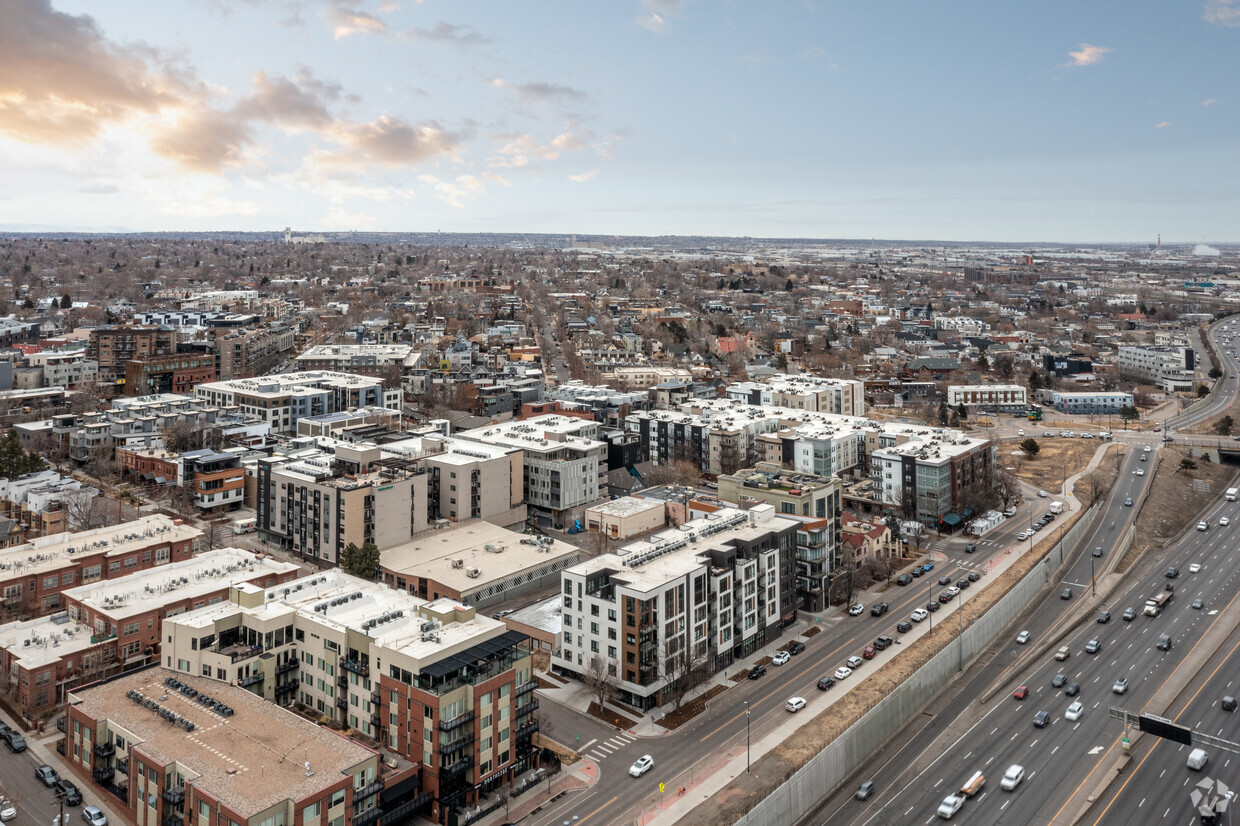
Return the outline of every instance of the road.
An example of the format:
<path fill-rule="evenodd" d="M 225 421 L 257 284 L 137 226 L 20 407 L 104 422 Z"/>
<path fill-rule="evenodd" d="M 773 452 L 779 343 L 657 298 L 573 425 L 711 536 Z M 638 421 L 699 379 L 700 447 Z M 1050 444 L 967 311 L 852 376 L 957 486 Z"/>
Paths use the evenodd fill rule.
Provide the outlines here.
<path fill-rule="evenodd" d="M 31 750 L 14 755 L 0 745 L 0 788 L 14 803 L 18 811 L 17 817 L 7 823 L 11 826 L 45 826 L 52 823 L 59 811 L 59 805 L 52 791 L 35 778 L 34 770 L 38 763 Z M 88 805 L 99 802 L 95 790 L 89 788 L 77 778 L 71 778 L 83 793 L 84 803 Z M 65 806 L 67 822 L 81 824 L 81 806 L 73 807 Z M 33 738 L 35 734 L 29 733 L 27 738 Z M 62 771 L 60 776 L 68 776 Z"/>

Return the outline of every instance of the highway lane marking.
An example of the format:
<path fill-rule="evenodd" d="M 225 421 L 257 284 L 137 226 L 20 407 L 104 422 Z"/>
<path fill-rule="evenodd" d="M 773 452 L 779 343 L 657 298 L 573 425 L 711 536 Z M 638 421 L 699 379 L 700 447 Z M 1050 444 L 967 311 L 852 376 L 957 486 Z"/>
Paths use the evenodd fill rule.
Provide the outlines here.
<path fill-rule="evenodd" d="M 618 799 L 618 796 L 614 796 L 601 806 L 578 820 L 577 823 L 584 823 L 596 814 L 609 806 Z"/>

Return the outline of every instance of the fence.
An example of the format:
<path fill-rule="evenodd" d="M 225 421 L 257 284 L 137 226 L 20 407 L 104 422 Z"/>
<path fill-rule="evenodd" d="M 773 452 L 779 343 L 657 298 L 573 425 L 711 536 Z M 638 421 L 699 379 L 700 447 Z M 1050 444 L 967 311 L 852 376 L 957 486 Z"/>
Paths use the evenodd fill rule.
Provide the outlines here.
<path fill-rule="evenodd" d="M 1050 578 L 1063 563 L 1068 549 L 1074 547 L 1093 526 L 1100 510 L 1099 505 L 1089 508 L 1042 559 L 1043 564 L 1036 567 L 990 609 L 965 629 L 964 633 L 912 675 L 859 720 L 737 822 L 749 826 L 772 826 L 795 823 L 815 808 L 824 797 L 823 789 L 833 791 L 858 767 L 868 760 L 939 691 L 963 665 L 990 645 L 992 641 L 1045 587 Z"/>

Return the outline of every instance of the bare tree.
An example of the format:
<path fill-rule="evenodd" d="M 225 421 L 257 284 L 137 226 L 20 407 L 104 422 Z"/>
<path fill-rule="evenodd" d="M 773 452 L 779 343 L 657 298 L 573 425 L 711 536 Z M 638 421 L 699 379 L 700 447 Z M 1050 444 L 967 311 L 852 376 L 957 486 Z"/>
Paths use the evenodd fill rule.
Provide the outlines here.
<path fill-rule="evenodd" d="M 83 488 L 62 494 L 60 501 L 61 506 L 65 511 L 71 528 L 80 531 L 89 530 L 103 525 L 107 517 L 107 501 L 94 488 Z"/>
<path fill-rule="evenodd" d="M 699 686 L 710 677 L 704 645 L 695 652 L 691 647 L 682 644 L 682 636 L 671 636 L 664 639 L 663 650 L 662 675 L 665 682 L 664 697 L 672 700 L 675 711 L 679 711 L 685 697 L 690 691 Z"/>
<path fill-rule="evenodd" d="M 595 655 L 590 660 L 582 677 L 583 681 L 593 694 L 601 710 L 605 704 L 615 696 L 615 680 L 614 667 L 606 659 L 599 655 Z"/>
<path fill-rule="evenodd" d="M 702 473 L 700 468 L 694 463 L 686 459 L 678 459 L 668 463 L 655 466 L 644 476 L 646 483 L 652 486 L 673 485 L 695 486 L 699 482 Z"/>
<path fill-rule="evenodd" d="M 992 485 L 1003 506 L 1008 507 L 1021 500 L 1021 490 L 1019 481 L 1014 474 L 1005 469 L 996 468 L 992 480 Z"/>

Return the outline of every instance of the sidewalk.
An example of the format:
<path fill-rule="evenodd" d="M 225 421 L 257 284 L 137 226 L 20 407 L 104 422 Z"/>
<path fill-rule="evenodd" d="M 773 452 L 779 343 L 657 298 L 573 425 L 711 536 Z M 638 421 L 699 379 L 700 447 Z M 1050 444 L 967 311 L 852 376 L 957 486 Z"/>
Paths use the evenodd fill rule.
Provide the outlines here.
<path fill-rule="evenodd" d="M 596 784 L 599 778 L 598 765 L 584 758 L 571 768 L 564 766 L 559 774 L 552 778 L 549 789 L 542 782 L 539 789 L 529 791 L 516 798 L 509 798 L 509 804 L 494 811 L 481 818 L 467 820 L 463 812 L 459 823 L 463 826 L 498 826 L 502 824 L 516 823 L 563 795 L 574 794 Z M 430 823 L 415 817 L 414 822 Z"/>

